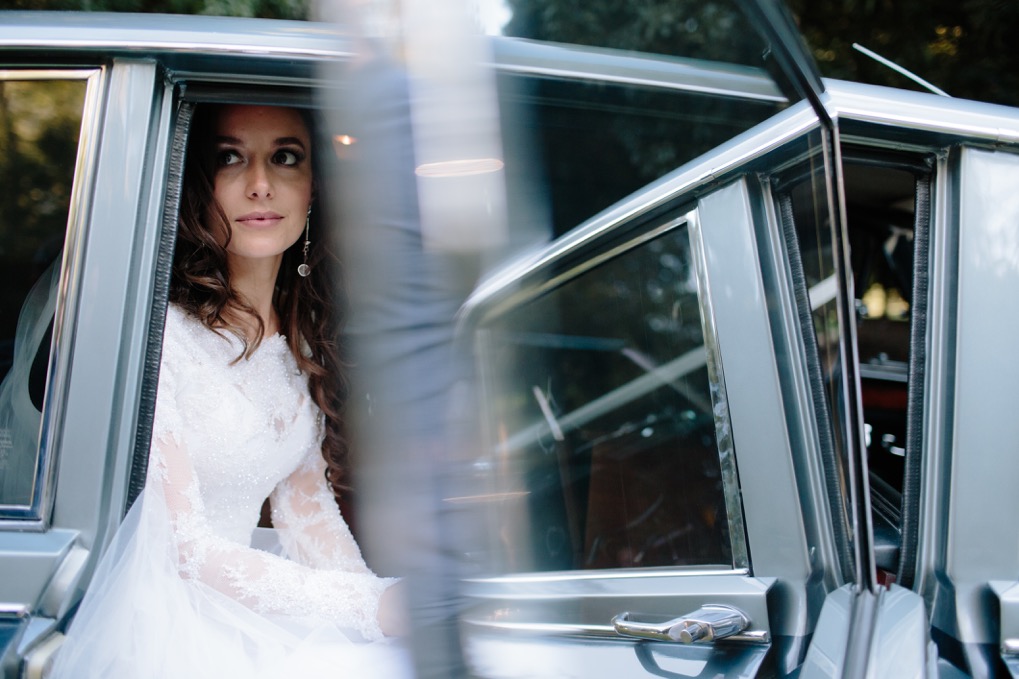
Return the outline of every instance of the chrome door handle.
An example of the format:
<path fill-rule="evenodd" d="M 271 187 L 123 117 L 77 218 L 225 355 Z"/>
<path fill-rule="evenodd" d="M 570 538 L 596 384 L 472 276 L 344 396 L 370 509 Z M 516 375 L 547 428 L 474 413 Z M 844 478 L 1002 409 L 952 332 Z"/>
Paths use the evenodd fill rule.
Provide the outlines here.
<path fill-rule="evenodd" d="M 640 615 L 627 612 L 615 616 L 612 620 L 615 631 L 621 635 L 654 640 L 686 643 L 709 642 L 725 638 L 743 632 L 750 624 L 750 620 L 742 611 L 727 605 L 706 604 L 694 612 L 663 622 L 640 621 Z"/>

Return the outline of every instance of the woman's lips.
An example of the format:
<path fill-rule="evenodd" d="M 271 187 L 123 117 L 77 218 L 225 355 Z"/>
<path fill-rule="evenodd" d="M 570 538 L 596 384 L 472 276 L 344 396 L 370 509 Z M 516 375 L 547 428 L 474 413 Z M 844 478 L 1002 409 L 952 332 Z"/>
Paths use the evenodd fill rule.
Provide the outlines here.
<path fill-rule="evenodd" d="M 269 227 L 274 226 L 280 222 L 283 218 L 280 214 L 269 211 L 265 212 L 251 212 L 234 219 L 238 222 L 250 227 Z"/>

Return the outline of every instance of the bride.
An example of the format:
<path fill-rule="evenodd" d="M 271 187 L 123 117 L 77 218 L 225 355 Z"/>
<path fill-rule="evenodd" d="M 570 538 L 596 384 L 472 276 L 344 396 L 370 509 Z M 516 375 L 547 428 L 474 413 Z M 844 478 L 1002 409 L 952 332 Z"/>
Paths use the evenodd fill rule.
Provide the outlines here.
<path fill-rule="evenodd" d="M 189 143 L 146 486 L 102 560 L 49 677 L 56 679 L 372 676 L 410 676 L 409 661 L 399 645 L 385 640 L 404 626 L 398 585 L 371 573 L 336 505 L 333 490 L 343 486 L 346 453 L 341 415 L 345 392 L 337 349 L 339 318 L 330 298 L 334 283 L 322 262 L 325 248 L 316 232 L 311 134 L 303 115 L 293 108 L 236 105 L 197 110 Z M 281 548 L 279 555 L 250 546 L 266 496 Z"/>

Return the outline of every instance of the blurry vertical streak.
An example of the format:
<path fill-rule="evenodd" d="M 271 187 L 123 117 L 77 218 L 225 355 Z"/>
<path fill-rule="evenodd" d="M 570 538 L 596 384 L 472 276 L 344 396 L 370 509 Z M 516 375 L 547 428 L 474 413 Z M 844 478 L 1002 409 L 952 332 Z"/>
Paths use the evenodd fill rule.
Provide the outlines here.
<path fill-rule="evenodd" d="M 481 64 L 491 62 L 477 26 L 471 23 L 465 0 L 402 0 L 403 45 L 410 77 L 411 105 L 422 228 L 426 248 L 454 252 L 473 252 L 499 246 L 506 242 L 504 166 L 499 129 L 498 110 L 493 73 Z"/>
<path fill-rule="evenodd" d="M 464 675 L 457 623 L 461 604 L 458 584 L 467 566 L 460 555 L 474 549 L 474 506 L 445 500 L 473 496 L 471 464 L 480 451 L 474 441 L 470 357 L 456 352 L 453 319 L 491 253 L 507 242 L 503 165 L 493 76 L 483 68 L 483 44 L 469 35 L 466 11 L 451 0 L 388 2 L 326 0 L 317 8 L 321 18 L 334 20 L 354 47 L 352 59 L 326 67 L 322 128 L 333 150 L 320 167 L 319 206 L 332 219 L 344 273 L 340 286 L 350 305 L 344 343 L 350 364 L 351 389 L 347 409 L 357 512 L 354 523 L 369 563 L 381 574 L 405 576 L 412 627 L 411 641 L 419 677 L 452 677 Z"/>

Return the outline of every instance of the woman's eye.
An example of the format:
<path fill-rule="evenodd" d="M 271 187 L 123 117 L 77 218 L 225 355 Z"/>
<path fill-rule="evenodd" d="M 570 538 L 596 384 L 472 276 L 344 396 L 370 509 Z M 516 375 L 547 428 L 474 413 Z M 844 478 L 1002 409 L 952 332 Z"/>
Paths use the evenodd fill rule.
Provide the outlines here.
<path fill-rule="evenodd" d="M 273 161 L 277 164 L 285 166 L 295 166 L 304 158 L 303 154 L 295 150 L 281 149 L 274 154 Z"/>
<path fill-rule="evenodd" d="M 217 157 L 217 165 L 221 167 L 229 166 L 241 162 L 242 158 L 236 151 L 227 149 L 220 151 Z"/>

